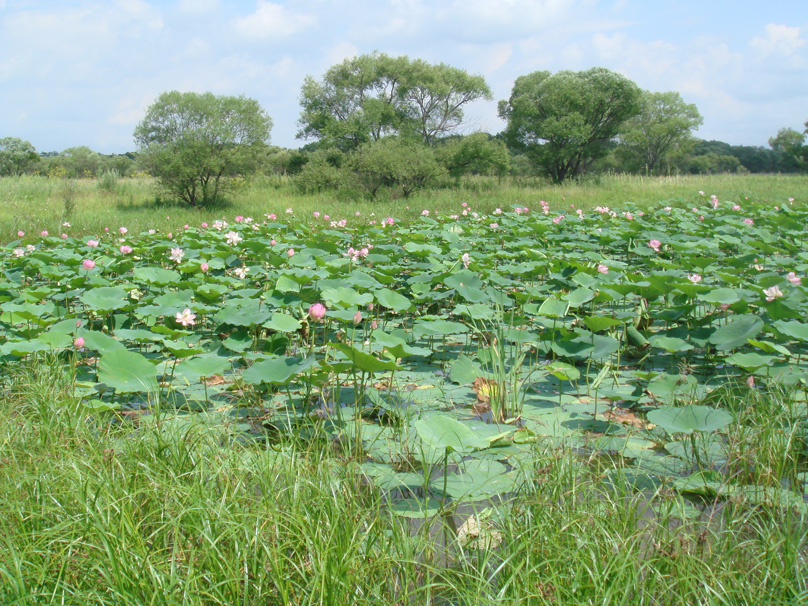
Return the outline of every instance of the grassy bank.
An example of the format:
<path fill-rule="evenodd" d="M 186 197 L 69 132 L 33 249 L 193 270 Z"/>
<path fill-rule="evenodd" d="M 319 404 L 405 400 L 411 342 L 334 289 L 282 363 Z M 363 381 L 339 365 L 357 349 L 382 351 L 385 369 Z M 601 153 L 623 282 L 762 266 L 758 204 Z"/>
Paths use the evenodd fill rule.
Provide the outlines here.
<path fill-rule="evenodd" d="M 15 238 L 18 230 L 30 235 L 46 230 L 53 235 L 66 231 L 71 235 L 99 234 L 106 226 L 113 230 L 121 224 L 138 231 L 156 227 L 176 231 L 186 224 L 195 225 L 219 218 L 239 215 L 259 217 L 264 214 L 284 215 L 287 208 L 293 208 L 295 217 L 308 217 L 314 210 L 338 219 L 367 221 L 372 212 L 381 217 L 392 216 L 401 221 L 417 217 L 424 209 L 448 215 L 459 213 L 463 201 L 476 211 L 490 213 L 497 208 L 510 209 L 518 205 L 537 208 L 540 200 L 548 201 L 553 212 L 570 212 L 570 204 L 586 209 L 601 205 L 623 208 L 630 206 L 641 208 L 664 203 L 689 205 L 700 198 L 699 191 L 717 195 L 722 200 L 742 201 L 746 198 L 761 203 L 782 204 L 789 198 L 808 201 L 808 178 L 789 175 L 738 175 L 650 177 L 604 176 L 587 182 L 554 186 L 541 181 L 486 178 L 470 178 L 455 188 L 430 190 L 400 200 L 342 200 L 335 194 L 301 195 L 286 177 L 258 177 L 240 187 L 234 194 L 230 203 L 215 208 L 197 209 L 161 201 L 154 180 L 144 178 L 110 181 L 91 179 L 69 180 L 41 177 L 0 177 L 0 240 L 7 242 Z M 71 223 L 68 229 L 61 227 L 64 222 Z"/>
<path fill-rule="evenodd" d="M 452 527 L 469 528 L 470 509 L 421 525 L 393 517 L 377 494 L 361 481 L 354 463 L 325 441 L 297 441 L 266 449 L 257 442 L 235 442 L 226 427 L 166 411 L 134 418 L 90 414 L 72 395 L 72 376 L 51 360 L 39 358 L 8 377 L 0 404 L 0 438 L 3 458 L 0 467 L 0 601 L 4 604 L 472 604 L 803 604 L 808 597 L 807 521 L 786 509 L 707 500 L 685 501 L 673 494 L 659 495 L 651 508 L 648 491 L 633 492 L 627 480 L 608 481 L 596 459 L 583 459 L 569 450 L 538 445 L 524 473 L 523 491 L 491 518 L 479 513 L 481 532 L 458 538 Z M 758 395 L 728 404 L 739 411 L 738 447 L 761 456 L 755 473 L 764 473 L 769 461 L 763 454 L 781 452 L 770 440 L 789 419 L 782 397 Z"/>

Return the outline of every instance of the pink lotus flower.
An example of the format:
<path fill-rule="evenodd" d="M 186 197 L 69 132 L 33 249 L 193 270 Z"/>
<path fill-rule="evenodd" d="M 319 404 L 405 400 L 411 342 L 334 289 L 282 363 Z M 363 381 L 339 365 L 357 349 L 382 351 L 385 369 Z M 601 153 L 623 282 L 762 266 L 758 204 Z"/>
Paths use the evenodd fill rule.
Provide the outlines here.
<path fill-rule="evenodd" d="M 766 296 L 766 301 L 771 302 L 778 298 L 784 297 L 784 294 L 777 285 L 771 287 L 763 290 L 763 292 Z"/>
<path fill-rule="evenodd" d="M 109 228 L 107 227 L 105 227 L 104 230 L 105 232 L 109 232 Z"/>
<path fill-rule="evenodd" d="M 320 217 L 320 212 L 318 211 L 314 211 L 313 213 L 313 217 L 316 219 Z"/>
<path fill-rule="evenodd" d="M 295 250 L 293 248 L 289 248 L 287 252 L 287 257 L 291 258 L 295 254 Z"/>
<path fill-rule="evenodd" d="M 128 229 L 125 227 L 120 227 L 118 230 L 121 235 L 126 235 L 124 234 L 128 233 Z"/>
<path fill-rule="evenodd" d="M 84 269 L 89 271 L 95 267 L 95 261 L 90 259 L 85 259 L 82 264 Z"/>
<path fill-rule="evenodd" d="M 75 338 L 73 342 L 73 344 L 76 349 L 80 349 L 84 347 L 85 346 L 85 342 L 84 338 L 79 336 L 80 337 Z"/>
<path fill-rule="evenodd" d="M 330 216 L 327 214 L 326 213 L 323 217 L 323 218 L 325 221 L 329 221 L 330 220 Z"/>
<path fill-rule="evenodd" d="M 499 226 L 497 222 L 493 222 L 489 224 L 489 227 L 492 229 L 497 229 Z"/>
<path fill-rule="evenodd" d="M 191 326 L 195 324 L 196 315 L 192 313 L 191 308 L 186 308 L 181 312 L 176 312 L 176 322 L 181 324 L 184 327 Z"/>
<path fill-rule="evenodd" d="M 326 313 L 326 309 L 323 304 L 318 302 L 313 304 L 309 307 L 308 314 L 310 319 L 315 322 L 319 322 L 324 317 Z"/>
<path fill-rule="evenodd" d="M 68 237 L 69 236 L 65 233 L 62 233 L 61 236 L 62 239 L 67 239 Z"/>
<path fill-rule="evenodd" d="M 270 240 L 270 242 L 271 246 L 275 246 L 277 242 L 276 241 L 274 238 Z"/>
<path fill-rule="evenodd" d="M 605 274 L 609 272 L 609 267 L 604 264 L 599 264 L 597 267 L 597 271 L 602 274 Z"/>
<path fill-rule="evenodd" d="M 746 381 L 746 385 L 751 389 L 755 389 L 755 383 L 754 376 L 750 375 Z"/>
<path fill-rule="evenodd" d="M 740 205 L 735 204 L 730 208 L 734 211 L 739 211 L 741 209 Z"/>
<path fill-rule="evenodd" d="M 49 235 L 47 230 L 42 230 L 41 232 L 41 236 L 45 237 Z"/>
<path fill-rule="evenodd" d="M 276 218 L 277 218 L 275 213 L 271 213 L 267 216 L 269 220 L 276 220 Z"/>
<path fill-rule="evenodd" d="M 470 263 L 470 257 L 468 253 L 464 253 L 461 258 L 461 260 L 465 268 L 468 268 Z"/>
<path fill-rule="evenodd" d="M 285 210 L 286 214 L 291 214 L 293 213 L 293 209 L 290 207 Z"/>
<path fill-rule="evenodd" d="M 17 236 L 20 237 L 24 237 L 25 233 L 21 230 L 17 232 Z"/>
<path fill-rule="evenodd" d="M 648 245 L 650 247 L 656 252 L 659 252 L 659 249 L 661 245 L 660 241 L 656 239 L 651 239 L 653 240 L 649 240 Z"/>
<path fill-rule="evenodd" d="M 372 330 L 373 330 L 377 329 L 378 325 L 376 320 L 372 320 L 370 326 Z"/>
<path fill-rule="evenodd" d="M 203 222 L 202 221 L 201 226 L 203 229 L 207 229 L 208 228 L 208 224 L 207 222 Z"/>
<path fill-rule="evenodd" d="M 427 217 L 425 216 L 429 216 L 430 212 L 429 210 L 425 209 L 423 211 L 422 209 L 421 215 Z"/>
<path fill-rule="evenodd" d="M 128 254 L 132 253 L 133 250 L 131 246 L 127 245 L 122 245 L 119 249 L 119 251 L 123 254 Z"/>
<path fill-rule="evenodd" d="M 354 325 L 358 325 L 362 320 L 362 316 L 361 311 L 357 311 L 352 320 Z"/>
<path fill-rule="evenodd" d="M 99 245 L 99 241 L 95 240 L 88 240 L 86 244 L 87 244 L 88 247 L 94 248 L 98 246 Z"/>
<path fill-rule="evenodd" d="M 801 285 L 801 277 L 796 276 L 795 271 L 794 273 L 793 271 L 788 273 L 786 277 L 789 282 L 793 285 L 797 286 Z"/>
<path fill-rule="evenodd" d="M 236 216 L 235 219 L 236 223 L 240 223 L 244 221 L 244 217 L 240 215 L 238 216 Z"/>
<path fill-rule="evenodd" d="M 209 267 L 208 263 L 204 262 L 200 264 L 200 270 L 204 273 L 208 272 L 209 271 Z"/>
<path fill-rule="evenodd" d="M 184 255 L 184 251 L 180 248 L 171 248 L 169 256 L 169 259 L 177 263 L 181 262 Z"/>
<path fill-rule="evenodd" d="M 689 280 L 694 284 L 701 282 L 702 278 L 702 276 L 696 273 L 695 273 L 687 275 L 688 279 Z"/>
<path fill-rule="evenodd" d="M 385 219 L 385 223 L 390 226 L 394 225 L 395 221 L 394 218 L 390 217 L 388 217 Z"/>

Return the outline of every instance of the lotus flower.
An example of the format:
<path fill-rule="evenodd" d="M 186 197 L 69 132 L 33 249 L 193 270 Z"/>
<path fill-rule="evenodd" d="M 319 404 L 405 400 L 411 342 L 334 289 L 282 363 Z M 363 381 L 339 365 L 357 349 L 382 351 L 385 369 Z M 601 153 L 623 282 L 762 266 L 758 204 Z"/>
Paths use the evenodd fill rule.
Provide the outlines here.
<path fill-rule="evenodd" d="M 315 322 L 319 322 L 324 317 L 326 313 L 326 309 L 323 304 L 318 302 L 313 304 L 309 307 L 308 314 L 310 319 Z"/>

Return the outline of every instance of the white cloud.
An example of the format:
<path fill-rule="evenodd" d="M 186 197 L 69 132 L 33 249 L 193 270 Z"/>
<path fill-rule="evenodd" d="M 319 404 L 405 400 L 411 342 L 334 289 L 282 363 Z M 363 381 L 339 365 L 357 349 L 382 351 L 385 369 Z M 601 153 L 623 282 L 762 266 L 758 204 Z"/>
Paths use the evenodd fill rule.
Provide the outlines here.
<path fill-rule="evenodd" d="M 353 44 L 349 42 L 342 42 L 328 49 L 325 55 L 326 62 L 328 67 L 341 63 L 345 60 L 355 57 L 359 54 L 358 48 Z"/>
<path fill-rule="evenodd" d="M 753 38 L 750 44 L 753 49 L 765 56 L 775 53 L 786 55 L 793 55 L 801 47 L 805 45 L 805 40 L 800 37 L 800 27 L 791 27 L 770 23 L 765 26 L 765 35 Z"/>
<path fill-rule="evenodd" d="M 237 33 L 251 39 L 261 39 L 284 38 L 302 31 L 314 25 L 316 20 L 312 15 L 293 13 L 287 10 L 283 5 L 270 2 L 266 0 L 258 0 L 256 11 L 250 15 L 234 19 L 234 27 Z"/>
<path fill-rule="evenodd" d="M 492 48 L 488 49 L 487 56 L 484 60 L 482 72 L 485 74 L 490 74 L 498 70 L 505 65 L 513 54 L 513 46 L 509 43 L 502 43 L 493 46 Z"/>
<path fill-rule="evenodd" d="M 215 10 L 219 5 L 218 0 L 179 0 L 177 7 L 180 12 L 187 15 L 199 16 L 209 13 Z"/>

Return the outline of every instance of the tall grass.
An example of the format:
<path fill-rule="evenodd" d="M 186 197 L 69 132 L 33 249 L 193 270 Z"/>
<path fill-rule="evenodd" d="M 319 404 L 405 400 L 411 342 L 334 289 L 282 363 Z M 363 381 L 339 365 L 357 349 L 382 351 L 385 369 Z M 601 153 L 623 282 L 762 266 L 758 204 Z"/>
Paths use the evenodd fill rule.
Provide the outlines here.
<path fill-rule="evenodd" d="M 30 176 L 0 178 L 0 240 L 6 242 L 16 239 L 18 230 L 30 236 L 46 230 L 51 234 L 97 235 L 107 227 L 113 230 L 122 224 L 135 231 L 158 228 L 176 232 L 186 224 L 193 225 L 238 215 L 259 217 L 270 212 L 285 217 L 286 208 L 292 208 L 296 217 L 309 217 L 314 210 L 338 219 L 368 221 L 372 212 L 377 217 L 394 216 L 398 221 L 414 219 L 425 209 L 448 215 L 460 213 L 462 203 L 466 203 L 475 211 L 489 214 L 497 208 L 510 209 L 518 205 L 538 209 L 539 200 L 549 201 L 552 212 L 562 214 L 599 206 L 648 208 L 663 203 L 693 205 L 702 199 L 698 191 L 743 203 L 747 198 L 754 203 L 784 204 L 790 198 L 808 202 L 808 182 L 804 177 L 789 175 L 733 175 L 654 177 L 615 175 L 555 186 L 538 179 L 469 177 L 450 187 L 420 192 L 406 199 L 355 200 L 343 199 L 336 193 L 304 195 L 297 191 L 289 177 L 260 176 L 240 184 L 228 203 L 211 208 L 195 209 L 162 199 L 154 179 L 142 178 L 115 179 L 107 175 L 99 179 L 79 179 L 65 183 L 65 179 Z M 70 193 L 69 212 L 65 201 L 66 187 Z M 64 221 L 70 223 L 70 228 L 63 228 Z"/>
<path fill-rule="evenodd" d="M 165 410 L 133 419 L 90 414 L 73 395 L 73 377 L 58 361 L 41 356 L 5 377 L 0 413 L 0 604 L 432 604 L 436 605 L 531 604 L 804 604 L 808 598 L 808 523 L 791 510 L 750 506 L 738 501 L 692 503 L 665 489 L 634 490 L 630 475 L 613 474 L 565 449 L 539 445 L 524 464 L 524 488 L 508 505 L 477 515 L 488 539 L 461 547 L 435 519 L 431 529 L 391 517 L 381 496 L 364 482 L 354 462 L 342 460 L 329 444 L 291 439 L 272 448 L 235 439 L 228 424 L 200 414 L 185 415 Z M 793 421 L 787 406 L 776 397 L 755 404 L 766 409 L 755 436 L 735 436 L 737 455 L 744 439 L 762 454 L 771 433 Z M 458 510 L 458 527 L 471 512 Z M 737 410 L 747 410 L 749 402 L 735 402 Z M 789 451 L 779 447 L 778 461 Z"/>

